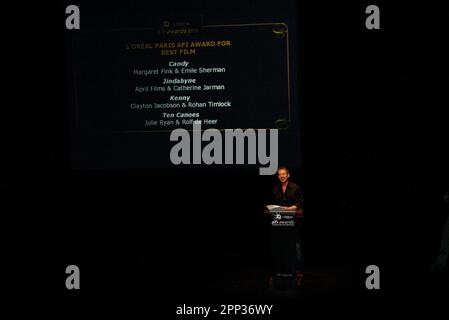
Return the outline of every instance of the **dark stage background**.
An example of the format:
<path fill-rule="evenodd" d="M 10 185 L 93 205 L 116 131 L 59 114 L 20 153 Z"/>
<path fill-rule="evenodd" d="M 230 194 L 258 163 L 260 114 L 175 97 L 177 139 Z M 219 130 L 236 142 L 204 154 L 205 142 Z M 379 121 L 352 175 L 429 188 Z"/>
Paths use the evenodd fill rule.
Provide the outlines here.
<path fill-rule="evenodd" d="M 266 195 L 275 181 L 274 177 L 259 176 L 257 169 L 182 169 L 170 170 L 78 172 L 70 169 L 65 55 L 64 4 L 41 2 L 30 5 L 16 4 L 7 10 L 3 28 L 6 33 L 2 52 L 6 53 L 2 100 L 2 177 L 0 182 L 2 229 L 2 265 L 6 267 L 2 288 L 8 294 L 146 295 L 213 298 L 222 296 L 265 298 L 270 271 L 268 225 L 262 214 Z M 304 191 L 306 215 L 304 241 L 306 273 L 300 295 L 389 294 L 442 294 L 447 288 L 447 276 L 436 276 L 427 271 L 438 250 L 440 236 L 447 211 L 441 195 L 448 186 L 448 63 L 446 19 L 437 2 L 411 6 L 405 2 L 377 3 L 381 11 L 381 31 L 367 31 L 364 24 L 367 2 L 340 3 L 304 2 L 299 4 L 298 26 L 300 146 L 301 164 L 292 173 L 292 180 L 300 184 Z M 65 266 L 76 263 L 81 269 L 81 291 L 74 293 L 65 289 Z M 365 289 L 365 267 L 376 263 L 381 269 L 381 290 L 375 294 Z"/>

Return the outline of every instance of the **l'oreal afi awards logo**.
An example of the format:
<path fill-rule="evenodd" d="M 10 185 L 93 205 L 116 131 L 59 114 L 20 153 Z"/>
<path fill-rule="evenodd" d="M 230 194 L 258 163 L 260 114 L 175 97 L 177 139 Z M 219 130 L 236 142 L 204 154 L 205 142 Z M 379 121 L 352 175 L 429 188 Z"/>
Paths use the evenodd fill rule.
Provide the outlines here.
<path fill-rule="evenodd" d="M 279 214 L 274 215 L 274 218 L 272 222 L 272 226 L 292 226 L 294 225 L 294 221 L 292 216 L 284 216 L 284 218 L 285 220 L 289 220 L 291 221 L 282 221 L 283 218 L 282 215 L 278 213 Z"/>

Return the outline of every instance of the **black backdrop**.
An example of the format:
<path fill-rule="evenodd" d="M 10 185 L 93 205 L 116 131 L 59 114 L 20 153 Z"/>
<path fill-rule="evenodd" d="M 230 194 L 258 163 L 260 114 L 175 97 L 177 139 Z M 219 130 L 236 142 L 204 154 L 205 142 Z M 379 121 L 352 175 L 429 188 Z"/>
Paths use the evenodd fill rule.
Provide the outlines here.
<path fill-rule="evenodd" d="M 70 170 L 65 62 L 64 4 L 16 4 L 8 9 L 4 20 L 5 90 L 2 101 L 3 127 L 1 196 L 3 263 L 7 267 L 5 290 L 7 294 L 73 294 L 65 289 L 65 266 L 75 264 L 81 268 L 82 288 L 79 294 L 139 294 L 214 297 L 224 295 L 262 296 L 270 271 L 267 225 L 261 214 L 265 196 L 275 179 L 261 176 L 251 169 L 95 172 L 81 173 Z M 305 278 L 305 294 L 364 293 L 364 268 L 369 264 L 378 264 L 383 272 L 382 293 L 432 294 L 440 292 L 440 286 L 432 281 L 411 281 L 411 275 L 424 273 L 437 251 L 445 210 L 442 195 L 448 183 L 448 157 L 446 153 L 448 130 L 448 52 L 444 45 L 447 34 L 444 16 L 437 3 L 412 6 L 405 3 L 381 4 L 381 31 L 367 31 L 364 25 L 366 3 L 318 3 L 310 1 L 299 4 L 299 35 L 301 167 L 294 171 L 292 179 L 304 188 L 306 219 L 304 248 L 309 279 Z"/>

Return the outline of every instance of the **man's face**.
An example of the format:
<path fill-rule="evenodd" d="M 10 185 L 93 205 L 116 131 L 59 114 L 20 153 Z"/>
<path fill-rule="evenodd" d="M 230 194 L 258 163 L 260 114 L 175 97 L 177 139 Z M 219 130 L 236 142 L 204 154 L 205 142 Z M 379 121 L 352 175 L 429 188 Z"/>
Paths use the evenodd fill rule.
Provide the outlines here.
<path fill-rule="evenodd" d="M 280 169 L 279 171 L 278 169 L 278 179 L 279 179 L 281 183 L 283 183 L 287 181 L 289 177 L 287 176 L 289 176 L 288 171 L 284 169 Z"/>

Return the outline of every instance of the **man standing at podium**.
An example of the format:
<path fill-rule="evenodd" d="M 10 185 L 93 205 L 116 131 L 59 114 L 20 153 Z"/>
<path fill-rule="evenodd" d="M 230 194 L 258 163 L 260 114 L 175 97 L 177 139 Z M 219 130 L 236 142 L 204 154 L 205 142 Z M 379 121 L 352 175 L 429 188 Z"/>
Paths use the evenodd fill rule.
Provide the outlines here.
<path fill-rule="evenodd" d="M 302 213 L 303 207 L 303 195 L 301 190 L 299 186 L 289 180 L 290 176 L 289 168 L 282 166 L 278 168 L 277 172 L 279 183 L 273 189 L 273 204 L 281 206 L 283 210 L 291 210 L 293 211 L 298 210 Z M 300 225 L 301 224 L 297 223 L 296 238 L 296 260 L 297 280 L 299 284 L 303 275 L 303 262 L 301 249 L 300 232 Z"/>

